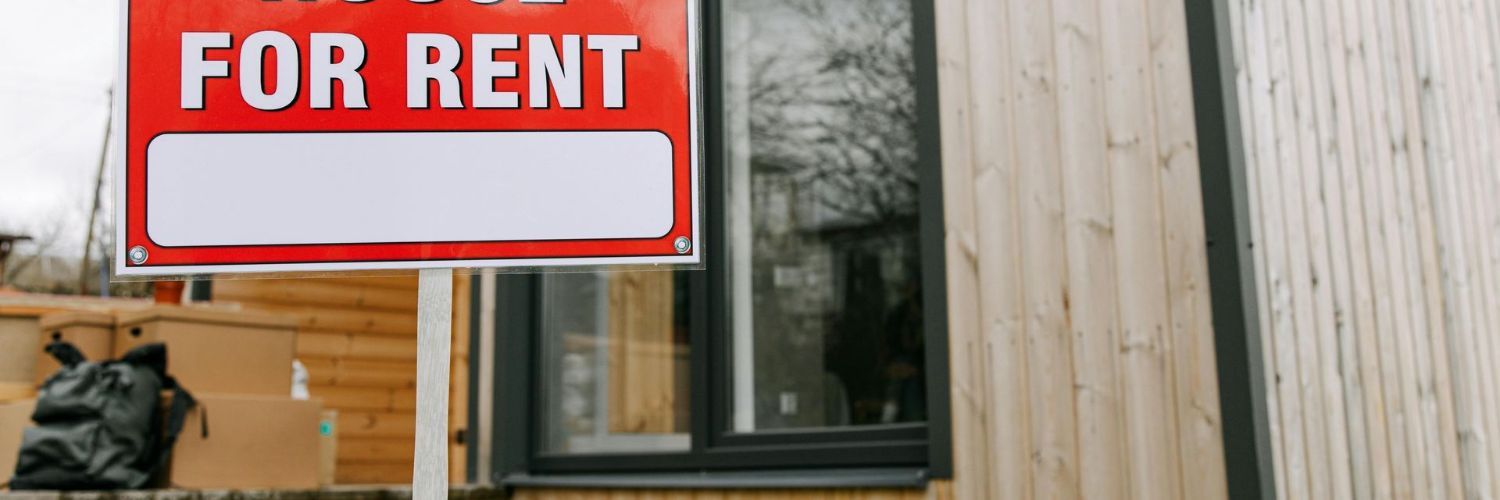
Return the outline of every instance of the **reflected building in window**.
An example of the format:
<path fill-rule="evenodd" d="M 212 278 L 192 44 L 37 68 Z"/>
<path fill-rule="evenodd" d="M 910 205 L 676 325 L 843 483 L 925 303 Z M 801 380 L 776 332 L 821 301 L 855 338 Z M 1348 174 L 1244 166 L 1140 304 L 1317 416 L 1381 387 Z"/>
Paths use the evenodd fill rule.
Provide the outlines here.
<path fill-rule="evenodd" d="M 824 1 L 734 2 L 726 21 L 727 221 L 730 233 L 734 408 L 731 428 L 740 433 L 773 429 L 887 424 L 925 421 L 920 280 L 917 117 L 910 3 L 896 0 Z"/>

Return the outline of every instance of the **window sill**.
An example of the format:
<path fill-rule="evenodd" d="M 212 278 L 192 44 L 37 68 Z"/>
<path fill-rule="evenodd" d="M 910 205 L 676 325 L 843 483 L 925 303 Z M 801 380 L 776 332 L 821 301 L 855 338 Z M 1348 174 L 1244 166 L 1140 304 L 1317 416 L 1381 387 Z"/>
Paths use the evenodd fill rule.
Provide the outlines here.
<path fill-rule="evenodd" d="M 902 468 L 898 469 L 859 469 L 764 471 L 681 473 L 546 475 L 513 474 L 502 479 L 501 484 L 508 487 L 540 487 L 618 489 L 817 489 L 862 488 L 919 489 L 927 485 L 930 478 L 926 469 Z"/>

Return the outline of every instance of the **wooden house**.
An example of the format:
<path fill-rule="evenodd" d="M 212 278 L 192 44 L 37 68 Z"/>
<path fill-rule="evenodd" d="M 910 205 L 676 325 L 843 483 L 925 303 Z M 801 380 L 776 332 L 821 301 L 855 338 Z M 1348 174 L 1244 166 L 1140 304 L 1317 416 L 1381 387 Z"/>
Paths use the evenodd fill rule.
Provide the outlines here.
<path fill-rule="evenodd" d="M 1492 498 L 1500 495 L 1500 250 L 1500 3 L 1466 0 L 880 0 L 804 1 L 705 0 L 708 266 L 698 271 L 537 275 L 477 273 L 456 285 L 454 372 L 455 479 L 506 486 L 514 498 L 1378 499 Z M 303 317 L 297 350 L 311 373 L 314 394 L 341 411 L 340 481 L 401 482 L 410 475 L 415 279 L 215 282 L 212 299 Z"/>

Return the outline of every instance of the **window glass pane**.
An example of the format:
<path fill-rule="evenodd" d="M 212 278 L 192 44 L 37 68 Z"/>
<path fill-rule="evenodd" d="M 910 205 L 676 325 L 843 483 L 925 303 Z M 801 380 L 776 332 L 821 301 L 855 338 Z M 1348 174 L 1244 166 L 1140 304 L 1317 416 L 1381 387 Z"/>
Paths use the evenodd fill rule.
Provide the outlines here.
<path fill-rule="evenodd" d="M 916 99 L 910 0 L 740 0 L 726 2 L 724 17 L 726 215 L 728 237 L 732 396 L 728 427 L 735 432 L 796 428 L 876 425 L 926 421 L 919 241 Z"/>
<path fill-rule="evenodd" d="M 583 454 L 670 451 L 684 451 L 690 448 L 688 411 L 689 353 L 684 274 L 665 272 L 552 274 L 542 278 L 540 390 L 542 406 L 542 452 L 556 454 Z"/>

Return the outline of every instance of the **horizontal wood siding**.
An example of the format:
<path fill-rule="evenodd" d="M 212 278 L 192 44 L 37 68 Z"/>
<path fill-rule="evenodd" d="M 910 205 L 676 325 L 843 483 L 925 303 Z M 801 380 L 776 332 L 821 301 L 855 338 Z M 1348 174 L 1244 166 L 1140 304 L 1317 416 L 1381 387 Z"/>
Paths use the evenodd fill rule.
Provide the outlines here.
<path fill-rule="evenodd" d="M 338 462 L 335 480 L 341 484 L 398 484 L 411 481 L 414 433 L 417 283 L 415 277 L 367 278 L 260 280 L 223 280 L 213 283 L 213 302 L 220 304 L 234 304 L 246 309 L 286 314 L 298 319 L 297 356 L 308 369 L 311 396 L 323 399 L 326 408 L 338 410 Z M 455 300 L 450 433 L 464 427 L 467 413 L 468 326 L 470 301 L 467 277 L 455 277 Z M 455 480 L 463 480 L 465 452 L 456 444 L 450 454 L 450 472 Z"/>

